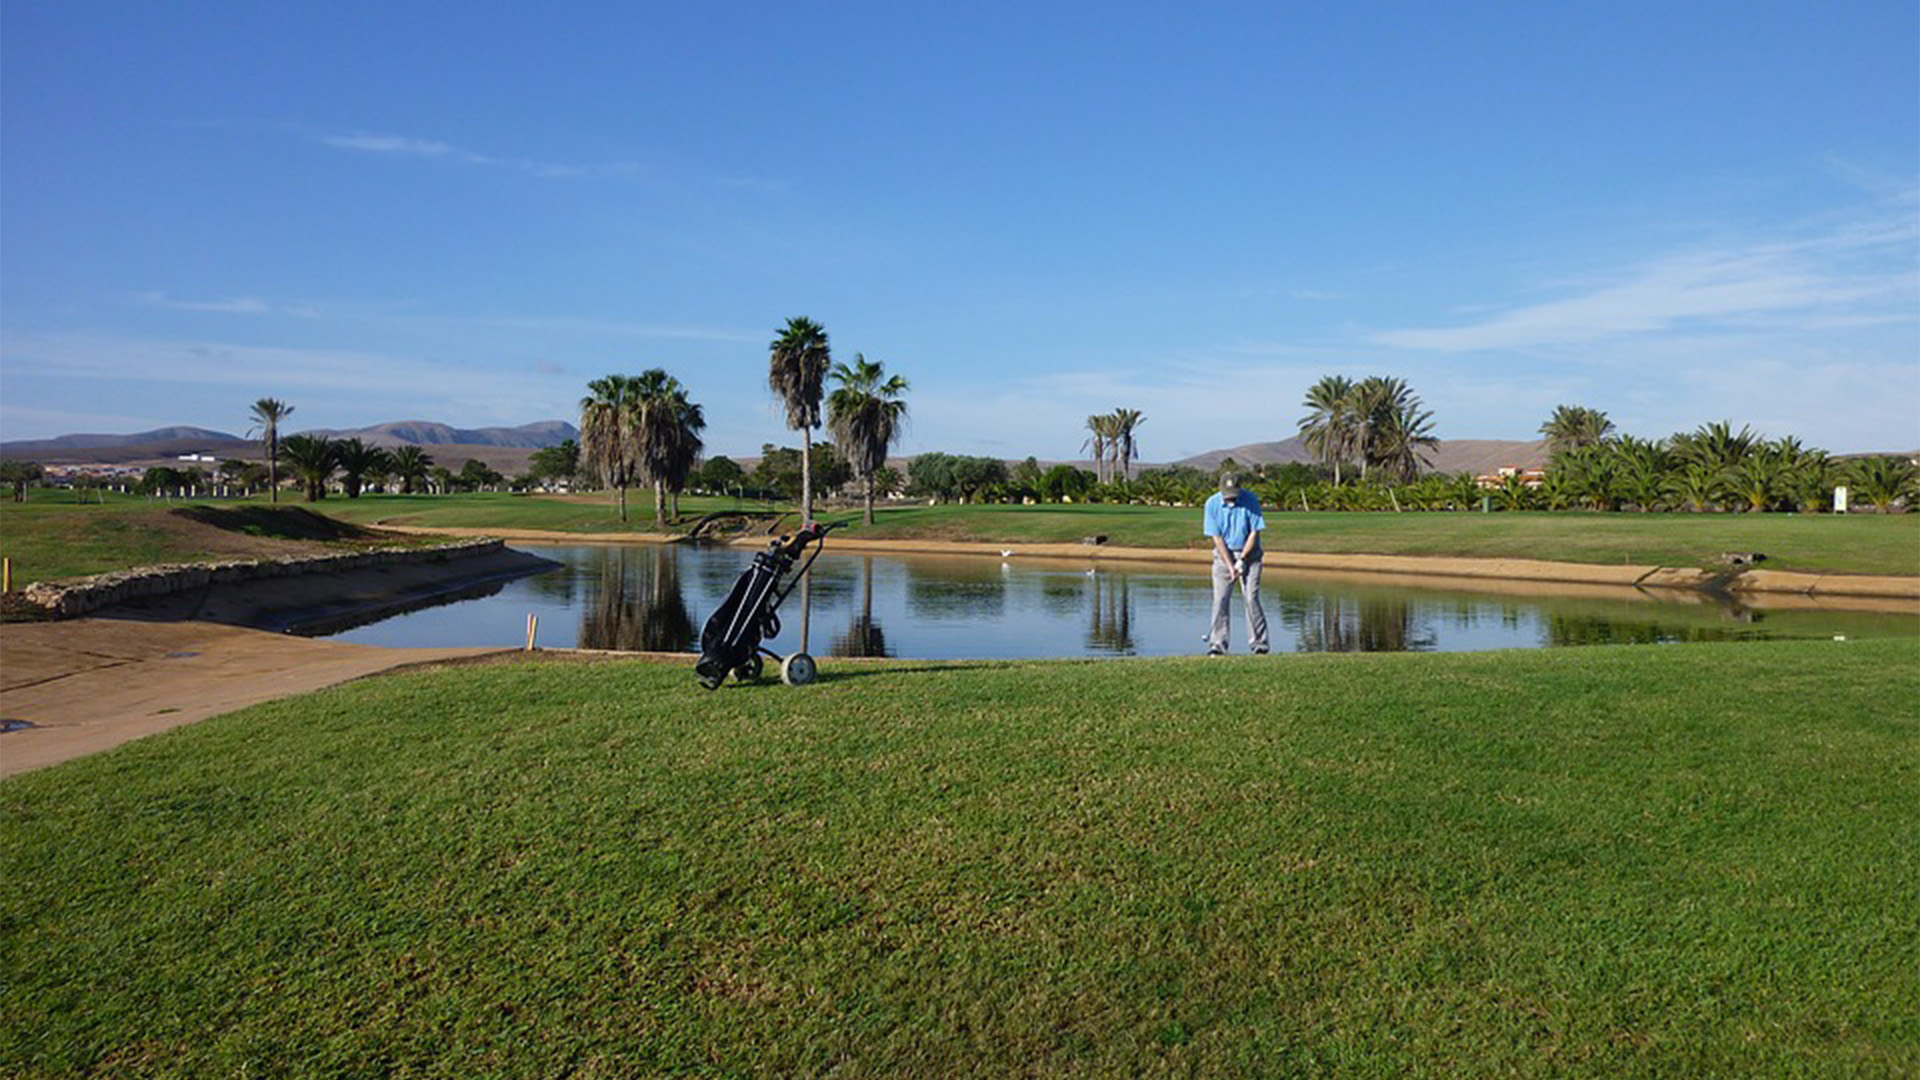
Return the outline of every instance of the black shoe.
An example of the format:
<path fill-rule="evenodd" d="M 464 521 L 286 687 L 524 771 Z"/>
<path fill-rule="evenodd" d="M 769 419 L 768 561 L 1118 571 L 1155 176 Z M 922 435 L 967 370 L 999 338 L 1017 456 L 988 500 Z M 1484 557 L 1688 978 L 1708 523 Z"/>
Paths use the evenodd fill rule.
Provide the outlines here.
<path fill-rule="evenodd" d="M 1252 651 L 1254 655 L 1267 655 L 1270 649 L 1266 646 L 1257 646 L 1259 647 L 1254 647 Z"/>
<path fill-rule="evenodd" d="M 1215 646 L 1210 646 L 1206 654 L 1210 657 L 1219 657 L 1225 655 L 1226 649 Z"/>

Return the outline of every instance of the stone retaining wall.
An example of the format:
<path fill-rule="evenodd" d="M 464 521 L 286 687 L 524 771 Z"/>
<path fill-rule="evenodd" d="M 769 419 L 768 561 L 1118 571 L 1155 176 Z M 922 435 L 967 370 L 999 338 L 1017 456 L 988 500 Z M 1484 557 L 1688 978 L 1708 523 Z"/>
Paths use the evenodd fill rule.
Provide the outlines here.
<path fill-rule="evenodd" d="M 236 583 L 320 573 L 337 573 L 383 566 L 454 561 L 499 551 L 505 546 L 500 539 L 477 539 L 420 548 L 381 548 L 355 553 L 156 566 L 108 573 L 62 582 L 36 582 L 24 590 L 27 601 L 59 617 L 81 616 L 127 600 L 160 596 L 219 584 Z"/>

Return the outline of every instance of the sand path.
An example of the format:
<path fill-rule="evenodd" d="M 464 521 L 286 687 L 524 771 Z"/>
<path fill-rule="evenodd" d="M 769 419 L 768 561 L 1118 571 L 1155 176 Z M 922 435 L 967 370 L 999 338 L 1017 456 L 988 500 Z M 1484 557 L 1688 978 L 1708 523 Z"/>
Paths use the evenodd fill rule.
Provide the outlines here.
<path fill-rule="evenodd" d="M 0 733 L 0 776 L 10 776 L 99 751 L 218 714 L 414 664 L 497 653 L 498 649 L 392 649 L 303 638 L 204 622 L 158 622 L 89 618 L 55 622 L 0 625 L 0 719 L 34 725 Z"/>

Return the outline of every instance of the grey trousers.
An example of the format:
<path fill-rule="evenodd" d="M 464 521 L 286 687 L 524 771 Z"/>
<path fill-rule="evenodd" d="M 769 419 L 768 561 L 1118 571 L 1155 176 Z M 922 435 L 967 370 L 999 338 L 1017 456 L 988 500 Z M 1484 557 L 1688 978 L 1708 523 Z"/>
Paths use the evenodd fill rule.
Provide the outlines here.
<path fill-rule="evenodd" d="M 1247 563 L 1241 581 L 1250 645 L 1256 651 L 1265 651 L 1269 647 L 1267 621 L 1259 596 L 1263 561 L 1257 556 Z M 1229 604 L 1234 585 L 1231 566 L 1222 562 L 1216 555 L 1212 563 L 1213 606 L 1211 625 L 1208 640 L 1210 650 L 1226 650 L 1229 633 Z"/>

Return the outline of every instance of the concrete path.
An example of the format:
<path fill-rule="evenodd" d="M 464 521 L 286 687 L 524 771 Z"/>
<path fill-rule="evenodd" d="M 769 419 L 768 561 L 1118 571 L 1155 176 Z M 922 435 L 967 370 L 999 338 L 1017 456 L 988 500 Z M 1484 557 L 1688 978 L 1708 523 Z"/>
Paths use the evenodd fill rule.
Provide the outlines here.
<path fill-rule="evenodd" d="M 489 648 L 393 649 L 309 639 L 203 622 L 145 622 L 99 617 L 55 622 L 0 625 L 0 720 L 34 725 L 0 732 L 0 778 L 103 750 L 131 740 L 253 704 L 288 697 L 408 665 L 500 652 Z"/>

